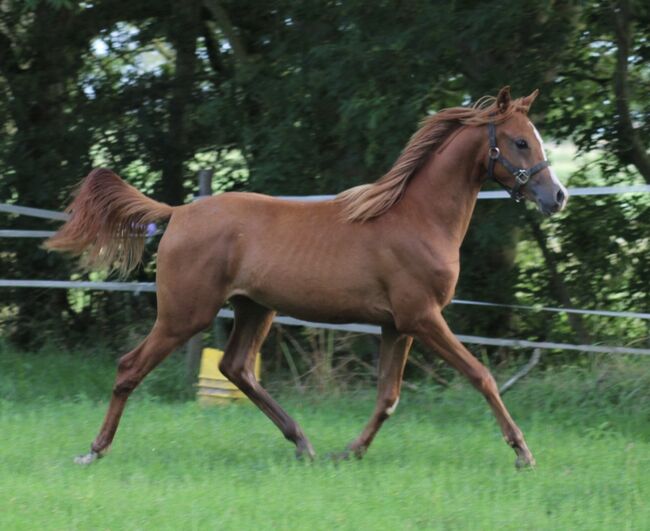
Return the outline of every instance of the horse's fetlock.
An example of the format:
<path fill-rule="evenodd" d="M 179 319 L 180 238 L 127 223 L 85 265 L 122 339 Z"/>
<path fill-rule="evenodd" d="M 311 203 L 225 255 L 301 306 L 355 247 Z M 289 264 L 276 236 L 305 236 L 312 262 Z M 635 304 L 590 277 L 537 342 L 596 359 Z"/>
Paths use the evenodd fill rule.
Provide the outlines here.
<path fill-rule="evenodd" d="M 387 398 L 382 401 L 383 413 L 388 417 L 394 413 L 398 405 L 399 401 L 399 396 Z"/>
<path fill-rule="evenodd" d="M 126 379 L 116 383 L 113 389 L 113 394 L 117 396 L 122 396 L 129 395 L 137 386 L 139 382 L 134 379 Z"/>
<path fill-rule="evenodd" d="M 289 422 L 285 422 L 281 430 L 286 439 L 292 442 L 297 445 L 304 445 L 309 446 L 309 443 L 304 433 L 298 425 L 294 422 L 289 419 Z"/>
<path fill-rule="evenodd" d="M 507 444 L 514 449 L 521 448 L 525 446 L 522 432 L 518 430 L 513 430 L 508 433 L 504 438 L 505 438 Z"/>

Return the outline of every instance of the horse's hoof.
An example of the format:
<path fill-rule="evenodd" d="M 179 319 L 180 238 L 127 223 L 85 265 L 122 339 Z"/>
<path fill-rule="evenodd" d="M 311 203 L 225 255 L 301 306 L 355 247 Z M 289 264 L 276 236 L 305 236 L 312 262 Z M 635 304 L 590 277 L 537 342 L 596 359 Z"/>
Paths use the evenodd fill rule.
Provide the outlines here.
<path fill-rule="evenodd" d="M 327 458 L 332 461 L 336 463 L 343 461 L 349 460 L 351 454 L 349 450 L 345 449 L 347 450 L 345 450 L 341 452 L 332 452 L 327 454 Z"/>
<path fill-rule="evenodd" d="M 299 443 L 296 448 L 296 458 L 299 460 L 312 461 L 316 458 L 316 454 L 311 445 L 308 441 L 304 441 L 306 442 Z"/>
<path fill-rule="evenodd" d="M 99 459 L 102 456 L 97 452 L 91 450 L 89 453 L 75 457 L 74 459 L 74 463 L 80 465 L 85 466 L 89 465 Z"/>
<path fill-rule="evenodd" d="M 531 470 L 535 468 L 536 462 L 533 456 L 529 454 L 530 455 L 518 455 L 515 462 L 515 466 L 517 470 L 527 470 L 525 469 Z"/>
<path fill-rule="evenodd" d="M 367 447 L 363 446 L 362 446 L 355 449 L 350 449 L 356 459 L 359 460 L 363 459 L 367 451 Z"/>
<path fill-rule="evenodd" d="M 368 448 L 362 447 L 355 448 L 349 445 L 344 451 L 338 453 L 334 453 L 330 454 L 330 458 L 335 461 L 341 461 L 348 460 L 352 457 L 355 457 L 357 459 L 362 459 L 367 449 Z"/>

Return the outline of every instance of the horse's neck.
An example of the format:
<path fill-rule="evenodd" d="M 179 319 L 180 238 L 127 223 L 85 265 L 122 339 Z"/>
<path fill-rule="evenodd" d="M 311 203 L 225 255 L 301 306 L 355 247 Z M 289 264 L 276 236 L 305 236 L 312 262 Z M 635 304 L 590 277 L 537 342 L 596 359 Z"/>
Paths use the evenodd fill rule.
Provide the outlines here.
<path fill-rule="evenodd" d="M 434 237 L 443 233 L 460 247 L 468 228 L 482 182 L 481 175 L 480 151 L 484 146 L 477 127 L 469 127 L 463 131 L 440 153 L 436 152 L 410 182 L 399 205 L 409 212 L 415 213 L 423 225 L 422 230 L 428 230 L 433 232 Z"/>

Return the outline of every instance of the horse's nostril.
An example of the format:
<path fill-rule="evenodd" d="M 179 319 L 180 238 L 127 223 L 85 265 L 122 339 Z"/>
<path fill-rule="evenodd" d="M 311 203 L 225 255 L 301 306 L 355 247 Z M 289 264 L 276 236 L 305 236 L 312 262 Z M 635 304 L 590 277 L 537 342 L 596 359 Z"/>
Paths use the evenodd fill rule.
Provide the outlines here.
<path fill-rule="evenodd" d="M 559 189 L 556 196 L 556 200 L 558 204 L 562 204 L 565 198 L 565 195 L 562 189 Z"/>

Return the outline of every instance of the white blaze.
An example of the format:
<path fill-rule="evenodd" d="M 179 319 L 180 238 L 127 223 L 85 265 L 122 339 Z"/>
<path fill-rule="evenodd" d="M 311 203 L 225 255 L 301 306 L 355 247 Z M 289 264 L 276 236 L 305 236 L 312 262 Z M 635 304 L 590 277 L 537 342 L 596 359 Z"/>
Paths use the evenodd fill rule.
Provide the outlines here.
<path fill-rule="evenodd" d="M 548 168 L 552 181 L 562 190 L 565 200 L 564 199 L 565 204 L 568 197 L 568 191 L 564 186 L 559 180 L 552 167 L 550 165 Z M 543 139 L 533 123 L 529 121 L 529 124 L 533 130 L 534 134 L 540 145 L 541 150 L 544 160 L 547 161 L 547 156 L 545 151 Z"/>

